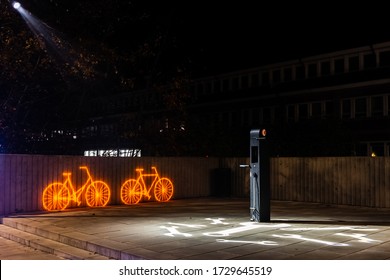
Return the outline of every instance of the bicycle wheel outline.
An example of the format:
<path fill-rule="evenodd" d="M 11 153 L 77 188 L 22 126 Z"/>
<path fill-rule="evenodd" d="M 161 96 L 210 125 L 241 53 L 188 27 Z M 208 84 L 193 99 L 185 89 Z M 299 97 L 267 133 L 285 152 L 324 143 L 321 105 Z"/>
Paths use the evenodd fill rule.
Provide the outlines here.
<path fill-rule="evenodd" d="M 110 189 L 106 183 L 102 181 L 93 181 L 87 188 L 85 193 L 85 197 L 87 205 L 90 207 L 103 207 L 107 205 L 110 199 L 111 194 Z"/>
<path fill-rule="evenodd" d="M 134 204 L 138 204 L 142 197 L 143 193 L 141 184 L 136 180 L 134 179 L 129 179 L 122 184 L 121 189 L 121 200 L 124 204 L 129 205 Z"/>
<path fill-rule="evenodd" d="M 173 195 L 174 186 L 170 179 L 163 177 L 164 178 L 160 178 L 155 184 L 154 189 L 154 196 L 156 201 L 161 202 L 165 202 L 170 200 Z"/>
<path fill-rule="evenodd" d="M 68 187 L 63 183 L 56 182 L 56 183 L 49 184 L 44 190 L 42 196 L 42 204 L 44 209 L 48 211 L 63 210 L 67 208 L 70 203 L 70 191 Z"/>

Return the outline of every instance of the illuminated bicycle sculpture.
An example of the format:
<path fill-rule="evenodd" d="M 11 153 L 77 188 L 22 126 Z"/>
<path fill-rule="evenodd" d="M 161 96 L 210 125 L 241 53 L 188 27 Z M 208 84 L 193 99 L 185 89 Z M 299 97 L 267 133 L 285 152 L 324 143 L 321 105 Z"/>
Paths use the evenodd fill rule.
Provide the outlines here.
<path fill-rule="evenodd" d="M 152 196 L 150 194 L 152 189 L 154 189 L 154 197 L 156 201 L 161 202 L 165 202 L 170 200 L 173 194 L 174 188 L 173 183 L 168 178 L 164 177 L 160 177 L 155 166 L 150 168 L 155 172 L 148 174 L 144 174 L 142 168 L 137 168 L 136 171 L 140 173 L 137 179 L 130 179 L 123 183 L 121 187 L 121 199 L 123 203 L 128 205 L 133 204 L 137 204 L 144 195 L 150 200 Z M 152 181 L 149 187 L 147 187 L 145 180 L 146 177 L 151 177 Z"/>
<path fill-rule="evenodd" d="M 44 189 L 42 197 L 43 207 L 46 210 L 50 211 L 59 210 L 63 210 L 67 208 L 71 201 L 77 202 L 78 207 L 81 203 L 81 197 L 84 192 L 85 194 L 86 203 L 90 207 L 101 207 L 106 206 L 109 201 L 111 195 L 109 186 L 104 181 L 95 181 L 90 174 L 87 166 L 81 166 L 80 169 L 85 170 L 87 174 L 88 178 L 82 187 L 77 190 L 71 182 L 71 173 L 65 171 L 63 174 L 66 178 L 64 182 L 55 182 L 50 184 Z"/>

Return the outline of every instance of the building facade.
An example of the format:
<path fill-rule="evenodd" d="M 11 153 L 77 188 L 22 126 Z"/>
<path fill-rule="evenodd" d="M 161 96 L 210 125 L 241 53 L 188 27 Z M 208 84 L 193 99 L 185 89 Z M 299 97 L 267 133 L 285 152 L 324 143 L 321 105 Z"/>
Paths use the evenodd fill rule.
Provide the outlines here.
<path fill-rule="evenodd" d="M 164 88 L 125 93 L 107 97 L 100 97 L 89 101 L 89 110 L 76 133 L 82 148 L 86 150 L 115 147 L 141 149 L 143 155 L 222 155 L 244 156 L 248 154 L 249 133 L 250 129 L 263 127 L 269 130 L 269 141 L 273 143 L 273 154 L 281 156 L 344 156 L 348 155 L 365 156 L 390 156 L 390 41 L 379 44 L 335 52 L 207 77 L 190 80 Z M 168 148 L 169 144 L 180 148 Z"/>

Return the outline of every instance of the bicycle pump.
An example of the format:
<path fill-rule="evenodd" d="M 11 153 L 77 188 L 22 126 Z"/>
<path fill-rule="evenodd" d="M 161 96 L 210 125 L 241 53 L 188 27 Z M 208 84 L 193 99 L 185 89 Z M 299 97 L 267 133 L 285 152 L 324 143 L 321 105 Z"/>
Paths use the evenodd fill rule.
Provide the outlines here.
<path fill-rule="evenodd" d="M 270 222 L 270 178 L 270 167 L 269 152 L 267 148 L 266 135 L 266 129 L 255 129 L 250 131 L 250 165 L 240 165 L 240 167 L 250 167 L 250 217 L 251 221 L 264 222 Z"/>

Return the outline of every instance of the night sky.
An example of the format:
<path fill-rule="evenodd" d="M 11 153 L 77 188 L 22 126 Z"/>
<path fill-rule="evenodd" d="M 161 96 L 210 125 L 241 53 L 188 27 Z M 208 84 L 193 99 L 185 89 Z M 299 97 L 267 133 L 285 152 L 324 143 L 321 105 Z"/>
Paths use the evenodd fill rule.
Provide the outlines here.
<path fill-rule="evenodd" d="M 76 1 L 32 0 L 22 4 L 49 25 L 69 36 L 77 34 L 81 37 L 95 36 L 96 40 L 107 40 L 115 48 L 125 50 L 130 47 L 134 37 L 145 36 L 154 28 L 174 37 L 181 55 L 187 56 L 196 75 L 210 75 L 258 66 L 265 64 L 299 58 L 307 56 L 383 42 L 390 39 L 389 22 L 385 7 L 371 5 L 344 7 L 331 2 L 315 2 L 311 5 L 296 3 L 287 5 L 280 1 L 272 1 L 273 4 L 265 4 L 261 1 L 137 1 Z M 143 16 L 152 18 L 148 26 L 143 25 L 138 19 Z M 109 26 L 106 31 L 104 26 Z"/>

